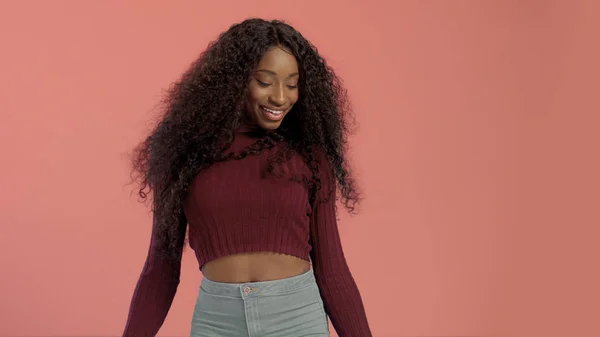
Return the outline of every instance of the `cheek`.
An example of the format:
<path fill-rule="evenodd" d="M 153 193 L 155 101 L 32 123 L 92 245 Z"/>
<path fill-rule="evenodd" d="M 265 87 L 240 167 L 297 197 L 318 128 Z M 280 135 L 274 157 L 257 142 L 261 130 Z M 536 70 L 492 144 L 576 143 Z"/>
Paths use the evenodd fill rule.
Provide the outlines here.
<path fill-rule="evenodd" d="M 248 93 L 248 100 L 251 104 L 255 105 L 262 101 L 265 96 L 264 92 L 258 88 L 254 88 L 250 87 Z"/>
<path fill-rule="evenodd" d="M 294 104 L 299 100 L 299 94 L 298 90 L 295 90 L 292 94 L 290 94 L 289 99 L 293 105 Z"/>
<path fill-rule="evenodd" d="M 256 94 L 253 90 L 249 90 L 247 96 L 247 101 L 250 103 L 256 102 L 257 101 Z"/>
<path fill-rule="evenodd" d="M 245 102 L 246 107 L 246 111 L 250 112 L 253 111 L 257 103 L 257 101 L 255 95 L 252 91 L 253 90 L 249 90 L 246 97 L 246 104 Z"/>

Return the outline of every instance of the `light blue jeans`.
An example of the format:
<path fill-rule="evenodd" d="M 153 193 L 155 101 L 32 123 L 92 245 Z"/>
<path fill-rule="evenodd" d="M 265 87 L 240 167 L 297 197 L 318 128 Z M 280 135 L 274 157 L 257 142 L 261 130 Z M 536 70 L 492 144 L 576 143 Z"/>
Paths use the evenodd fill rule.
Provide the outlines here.
<path fill-rule="evenodd" d="M 270 281 L 239 283 L 227 283 L 215 282 L 203 277 L 193 315 L 191 327 L 191 337 L 329 337 L 328 321 L 312 269 L 302 274 L 288 278 Z"/>

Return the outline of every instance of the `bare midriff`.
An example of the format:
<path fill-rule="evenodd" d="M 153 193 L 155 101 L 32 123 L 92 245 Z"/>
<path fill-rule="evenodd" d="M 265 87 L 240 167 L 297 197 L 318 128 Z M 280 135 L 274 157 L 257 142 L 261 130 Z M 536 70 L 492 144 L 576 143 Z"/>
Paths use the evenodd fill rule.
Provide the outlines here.
<path fill-rule="evenodd" d="M 202 268 L 203 277 L 215 282 L 236 283 L 256 282 L 282 279 L 299 275 L 310 270 L 310 263 L 306 260 L 293 256 L 279 253 L 269 252 L 256 252 L 252 253 L 234 254 L 218 258 L 207 263 Z"/>

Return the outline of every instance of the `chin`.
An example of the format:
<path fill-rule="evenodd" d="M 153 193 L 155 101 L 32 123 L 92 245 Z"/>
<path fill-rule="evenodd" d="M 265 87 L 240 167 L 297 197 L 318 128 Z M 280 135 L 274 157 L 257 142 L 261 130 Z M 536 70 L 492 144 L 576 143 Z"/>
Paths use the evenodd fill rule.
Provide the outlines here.
<path fill-rule="evenodd" d="M 259 111 L 255 115 L 255 120 L 257 125 L 266 130 L 275 130 L 279 128 L 285 118 L 285 115 L 280 118 L 282 119 L 276 120 L 270 120 L 266 118 L 265 119 Z"/>
<path fill-rule="evenodd" d="M 265 121 L 260 121 L 257 123 L 262 129 L 269 130 L 275 130 L 279 128 L 281 124 L 281 121 L 277 122 Z"/>

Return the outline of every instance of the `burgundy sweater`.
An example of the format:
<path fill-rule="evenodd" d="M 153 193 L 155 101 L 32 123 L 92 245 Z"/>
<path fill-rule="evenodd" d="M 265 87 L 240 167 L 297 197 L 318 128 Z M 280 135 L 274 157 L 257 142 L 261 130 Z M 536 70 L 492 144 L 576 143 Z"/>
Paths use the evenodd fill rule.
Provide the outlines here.
<path fill-rule="evenodd" d="M 276 252 L 295 256 L 312 262 L 312 266 L 326 311 L 339 337 L 372 337 L 359 291 L 346 262 L 337 226 L 335 210 L 335 197 L 326 193 L 334 189 L 335 183 L 332 168 L 321 151 L 316 154 L 322 187 L 317 193 L 317 201 L 310 205 L 307 185 L 266 173 L 268 157 L 286 143 L 282 142 L 258 155 L 250 155 L 241 160 L 231 160 L 217 163 L 204 170 L 193 180 L 184 209 L 189 232 L 189 245 L 194 251 L 200 267 L 214 259 L 231 254 L 264 251 Z M 163 323 L 173 301 L 179 282 L 181 262 L 168 261 L 154 253 L 154 237 L 152 237 L 147 257 L 133 296 L 123 337 L 154 337 Z M 238 152 L 257 141 L 260 135 L 243 125 L 237 132 L 229 152 Z M 303 158 L 296 154 L 282 166 L 284 172 L 311 177 L 311 171 Z"/>

